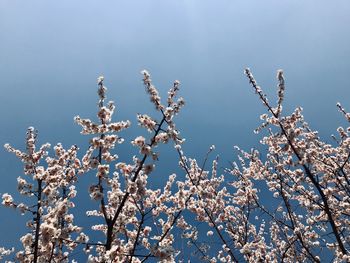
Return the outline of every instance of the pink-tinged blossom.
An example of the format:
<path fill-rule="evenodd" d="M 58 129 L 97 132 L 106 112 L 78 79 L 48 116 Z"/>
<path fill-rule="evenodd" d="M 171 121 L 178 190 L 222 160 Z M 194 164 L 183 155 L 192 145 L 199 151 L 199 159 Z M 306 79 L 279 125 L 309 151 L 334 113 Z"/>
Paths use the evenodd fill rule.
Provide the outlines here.
<path fill-rule="evenodd" d="M 164 132 L 162 132 L 158 134 L 155 138 L 155 142 L 160 143 L 167 143 L 169 140 L 170 139 L 168 134 Z"/>
<path fill-rule="evenodd" d="M 149 72 L 146 70 L 142 70 L 141 73 L 143 76 L 143 82 L 145 86 L 147 92 L 150 96 L 150 99 L 151 101 L 155 106 L 157 110 L 161 110 L 165 107 L 160 103 L 161 98 L 160 98 L 158 90 L 153 86 L 150 76 Z"/>
<path fill-rule="evenodd" d="M 3 199 L 2 204 L 5 206 L 10 207 L 14 207 L 13 199 L 12 196 L 7 193 L 6 193 L 2 195 L 2 201 Z"/>
<path fill-rule="evenodd" d="M 138 121 L 140 126 L 144 127 L 150 132 L 154 131 L 156 127 L 157 123 L 157 122 L 147 115 L 145 114 L 138 114 L 137 117 Z"/>
<path fill-rule="evenodd" d="M 145 138 L 143 136 L 139 136 L 137 137 L 131 142 L 134 146 L 143 147 L 145 144 Z"/>

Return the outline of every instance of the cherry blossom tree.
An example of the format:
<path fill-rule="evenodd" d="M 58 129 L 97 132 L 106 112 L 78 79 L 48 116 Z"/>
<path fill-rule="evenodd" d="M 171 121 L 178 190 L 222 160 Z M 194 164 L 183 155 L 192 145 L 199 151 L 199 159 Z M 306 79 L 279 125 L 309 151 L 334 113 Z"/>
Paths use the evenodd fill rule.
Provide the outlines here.
<path fill-rule="evenodd" d="M 96 121 L 76 116 L 74 121 L 83 128 L 81 133 L 89 138 L 89 149 L 81 155 L 77 145 L 65 149 L 60 143 L 55 146 L 53 156 L 49 155 L 50 144 L 44 144 L 37 150 L 37 132 L 33 127 L 28 128 L 24 152 L 6 144 L 6 150 L 16 155 L 24 164 L 24 176 L 17 179 L 19 193 L 27 198 L 28 203 L 17 203 L 9 193 L 2 194 L 2 204 L 32 217 L 26 224 L 29 230 L 20 240 L 24 249 L 0 248 L 0 258 L 18 262 L 76 262 L 75 251 L 84 251 L 89 262 L 241 262 L 323 262 L 324 257 L 334 262 L 350 262 L 350 199 L 349 128 L 338 128 L 338 136 L 333 136 L 334 144 L 324 143 L 305 121 L 300 107 L 289 115 L 283 116 L 283 102 L 285 87 L 285 81 L 282 70 L 277 71 L 277 105 L 273 106 L 255 80 L 250 70 L 246 69 L 245 74 L 267 113 L 260 116 L 263 123 L 255 131 L 263 135 L 261 143 L 266 150 L 266 154 L 259 153 L 256 149 L 245 151 L 236 146 L 238 155 L 235 162 L 222 171 L 218 169 L 219 160 L 213 154 L 216 148 L 211 145 L 201 165 L 196 159 L 187 156 L 182 146 L 185 141 L 175 124 L 175 116 L 179 114 L 184 104 L 183 98 L 176 98 L 181 84 L 175 80 L 167 95 L 167 99 L 163 103 L 148 71 L 142 71 L 143 83 L 158 116 L 152 117 L 145 114 L 137 114 L 137 123 L 145 129 L 145 133 L 133 139 L 130 144 L 138 149 L 138 156 L 133 156 L 129 163 L 119 161 L 116 147 L 125 141 L 119 134 L 132 126 L 130 121 L 111 121 L 116 107 L 113 101 L 106 102 L 106 89 L 102 75 L 97 81 L 99 101 Z M 177 175 L 169 168 L 167 181 L 162 189 L 155 189 L 150 186 L 154 169 L 158 162 L 159 144 L 171 144 L 178 157 L 174 164 L 180 168 Z M 88 177 L 91 184 L 89 191 L 92 209 L 85 213 L 97 223 L 88 228 L 76 225 L 72 209 L 79 189 L 75 186 L 81 176 Z M 350 121 L 350 114 L 338 103 L 338 110 Z M 93 240 L 95 236 L 92 231 L 102 231 L 101 240 Z"/>

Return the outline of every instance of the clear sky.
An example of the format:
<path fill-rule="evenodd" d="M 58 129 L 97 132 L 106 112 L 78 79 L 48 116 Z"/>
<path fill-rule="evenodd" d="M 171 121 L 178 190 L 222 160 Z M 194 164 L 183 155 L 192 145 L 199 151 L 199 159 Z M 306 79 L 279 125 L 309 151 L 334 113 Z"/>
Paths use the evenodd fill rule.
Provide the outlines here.
<path fill-rule="evenodd" d="M 201 159 L 211 144 L 215 144 L 223 166 L 234 157 L 233 144 L 248 149 L 257 145 L 260 138 L 252 132 L 259 124 L 259 116 L 264 110 L 248 83 L 243 73 L 244 67 L 250 67 L 258 82 L 270 97 L 270 101 L 276 101 L 276 70 L 281 68 L 285 70 L 286 86 L 285 109 L 287 113 L 300 104 L 304 108 L 305 115 L 312 128 L 319 130 L 326 141 L 339 125 L 346 125 L 335 105 L 338 100 L 350 111 L 350 87 L 348 79 L 350 75 L 350 3 L 346 0 L 341 1 L 253 0 L 244 1 L 230 0 L 182 0 L 74 1 L 70 0 L 50 1 L 34 1 L 0 0 L 0 118 L 1 122 L 0 145 L 8 142 L 19 148 L 24 147 L 24 137 L 27 126 L 35 126 L 39 131 L 39 142 L 61 142 L 66 146 L 77 143 L 82 149 L 86 149 L 88 139 L 79 134 L 79 127 L 72 122 L 75 115 L 92 118 L 96 117 L 96 78 L 103 73 L 108 91 L 108 98 L 115 101 L 117 106 L 116 120 L 129 119 L 136 124 L 136 113 L 154 113 L 142 86 L 140 71 L 145 68 L 151 72 L 154 83 L 164 97 L 173 80 L 178 79 L 182 82 L 180 94 L 185 98 L 187 105 L 177 119 L 178 126 L 187 140 L 185 149 L 189 156 Z M 21 164 L 11 155 L 0 149 L 0 193 L 16 194 L 16 179 L 21 173 Z M 0 207 L 0 229 L 3 245 L 11 244 L 25 232 L 23 219 L 13 211 Z M 144 132 L 134 125 L 124 137 L 130 138 Z M 168 167 L 172 160 L 169 156 L 164 158 L 160 167 Z M 82 201 L 81 206 L 94 207 L 93 202 Z M 125 159 L 131 151 L 126 145 L 124 153 Z M 170 168 L 165 174 L 172 173 Z"/>

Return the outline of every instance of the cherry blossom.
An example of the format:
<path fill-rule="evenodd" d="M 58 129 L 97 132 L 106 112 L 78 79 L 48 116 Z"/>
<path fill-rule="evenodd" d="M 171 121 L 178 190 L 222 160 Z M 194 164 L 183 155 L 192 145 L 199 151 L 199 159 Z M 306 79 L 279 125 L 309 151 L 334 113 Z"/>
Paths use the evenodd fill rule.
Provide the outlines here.
<path fill-rule="evenodd" d="M 266 110 L 260 117 L 262 124 L 254 130 L 261 138 L 260 152 L 256 149 L 244 150 L 236 146 L 234 150 L 237 157 L 224 169 L 213 144 L 204 156 L 186 156 L 185 141 L 176 125 L 176 118 L 185 104 L 183 98 L 177 98 L 181 83 L 175 79 L 164 102 L 147 69 L 141 72 L 143 85 L 157 114 L 136 114 L 136 123 L 145 130 L 134 136 L 127 145 L 136 149 L 135 155 L 125 160 L 118 160 L 119 145 L 125 142 L 123 135 L 132 127 L 129 120 L 115 121 L 116 105 L 114 101 L 107 102 L 107 90 L 104 76 L 97 77 L 97 115 L 90 118 L 74 117 L 75 122 L 81 127 L 81 134 L 86 137 L 85 151 L 81 152 L 76 144 L 66 149 L 59 142 L 50 153 L 50 143 L 38 147 L 38 133 L 33 127 L 29 127 L 26 134 L 25 150 L 19 150 L 5 143 L 5 149 L 16 156 L 24 165 L 23 176 L 17 177 L 17 189 L 25 202 L 17 202 L 17 197 L 11 192 L 2 194 L 2 205 L 29 215 L 26 225 L 29 229 L 19 240 L 23 248 L 17 250 L 0 247 L 0 259 L 9 259 L 20 262 L 77 262 L 76 252 L 86 254 L 87 262 L 187 262 L 259 262 L 322 262 L 329 258 L 333 262 L 350 262 L 350 193 L 349 164 L 350 128 L 338 127 L 331 143 L 323 141 L 304 119 L 302 107 L 298 107 L 289 114 L 285 114 L 283 105 L 286 88 L 286 81 L 283 70 L 277 70 L 277 104 L 273 106 L 249 69 L 245 69 L 245 73 L 254 91 Z M 88 227 L 76 225 L 75 198 L 84 191 L 78 184 L 81 177 L 90 183 L 88 190 L 91 208 L 85 212 L 91 223 Z M 164 144 L 178 155 L 174 161 L 175 167 L 156 172 L 168 179 L 160 189 L 153 186 L 157 176 L 154 171 L 161 160 L 160 144 Z M 348 124 L 350 115 L 341 104 L 337 103 L 337 107 Z M 95 236 L 94 231 L 101 233 Z"/>

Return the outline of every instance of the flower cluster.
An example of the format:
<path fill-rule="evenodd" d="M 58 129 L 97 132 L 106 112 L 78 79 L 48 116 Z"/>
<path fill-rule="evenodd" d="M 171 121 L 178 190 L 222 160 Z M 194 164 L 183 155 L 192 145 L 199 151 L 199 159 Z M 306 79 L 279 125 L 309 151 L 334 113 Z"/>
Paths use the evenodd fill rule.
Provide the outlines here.
<path fill-rule="evenodd" d="M 9 255 L 14 251 L 14 248 L 10 249 L 5 249 L 4 247 L 0 247 L 0 260 L 4 259 L 2 258 Z"/>
<path fill-rule="evenodd" d="M 81 163 L 77 156 L 77 147 L 73 146 L 66 151 L 61 144 L 57 144 L 54 148 L 55 152 L 55 157 L 47 157 L 45 160 L 46 164 L 46 168 L 40 164 L 41 160 L 47 155 L 47 149 L 50 144 L 45 144 L 36 152 L 36 146 L 37 132 L 31 127 L 27 130 L 26 151 L 18 150 L 7 144 L 4 146 L 8 151 L 14 153 L 24 164 L 24 172 L 27 177 L 26 179 L 19 177 L 17 179 L 19 193 L 33 200 L 34 198 L 34 205 L 27 205 L 23 203 L 16 203 L 10 194 L 2 194 L 3 205 L 18 209 L 22 214 L 29 213 L 33 215 L 33 220 L 26 222 L 30 232 L 20 238 L 24 249 L 16 252 L 16 260 L 23 262 L 46 262 L 53 259 L 63 262 L 68 262 L 68 254 L 67 249 L 71 251 L 76 247 L 72 241 L 72 234 L 82 230 L 73 223 L 74 216 L 68 211 L 75 204 L 70 200 L 76 196 L 76 192 L 74 184 L 77 180 L 77 172 L 81 167 Z"/>
<path fill-rule="evenodd" d="M 66 150 L 60 143 L 55 146 L 53 158 L 48 156 L 49 144 L 45 144 L 37 150 L 37 131 L 31 127 L 27 131 L 25 151 L 18 150 L 6 143 L 5 148 L 16 155 L 24 164 L 24 177 L 17 177 L 18 191 L 29 203 L 17 203 L 10 193 L 2 194 L 2 205 L 33 215 L 27 223 L 29 231 L 20 238 L 23 249 L 16 252 L 15 260 L 21 262 L 76 262 L 74 250 L 80 249 L 86 253 L 87 262 L 95 263 L 110 262 L 144 262 L 148 261 L 169 262 L 200 261 L 213 263 L 218 262 L 320 262 L 324 258 L 331 257 L 334 262 L 350 262 L 350 143 L 349 128 L 338 127 L 333 144 L 323 142 L 305 121 L 300 106 L 286 117 L 282 111 L 285 89 L 285 80 L 282 69 L 277 71 L 277 106 L 271 104 L 248 68 L 245 73 L 255 92 L 268 111 L 260 117 L 263 122 L 255 131 L 262 134 L 261 145 L 267 150 L 265 155 L 255 149 L 247 151 L 234 147 L 238 153 L 237 160 L 221 172 L 218 157 L 211 158 L 216 146 L 210 146 L 203 161 L 186 156 L 182 145 L 184 141 L 175 125 L 175 117 L 184 105 L 184 98 L 176 98 L 181 83 L 175 80 L 163 105 L 159 90 L 153 85 L 149 71 L 142 71 L 144 86 L 159 115 L 137 114 L 138 124 L 146 130 L 143 135 L 136 135 L 130 144 L 139 152 L 129 160 L 119 162 L 116 146 L 125 140 L 118 134 L 131 126 L 130 121 L 113 122 L 114 102 L 105 103 L 107 92 L 102 75 L 97 81 L 98 100 L 97 121 L 75 117 L 76 123 L 82 127 L 81 133 L 90 137 L 88 150 L 79 159 L 78 148 L 75 144 Z M 176 174 L 171 171 L 160 171 L 161 175 L 170 174 L 162 189 L 153 188 L 155 175 L 154 170 L 159 160 L 158 144 L 172 143 L 178 158 L 176 162 L 180 168 Z M 91 183 L 88 190 L 94 206 L 85 213 L 94 222 L 89 229 L 75 224 L 74 199 L 78 193 L 78 180 L 83 174 Z M 0 247 L 0 259 L 6 258 L 14 251 Z M 348 122 L 350 114 L 338 102 L 337 107 Z M 90 230 L 103 233 L 99 235 L 90 234 Z M 100 241 L 91 239 L 101 237 Z M 211 159 L 211 167 L 207 167 Z"/>

